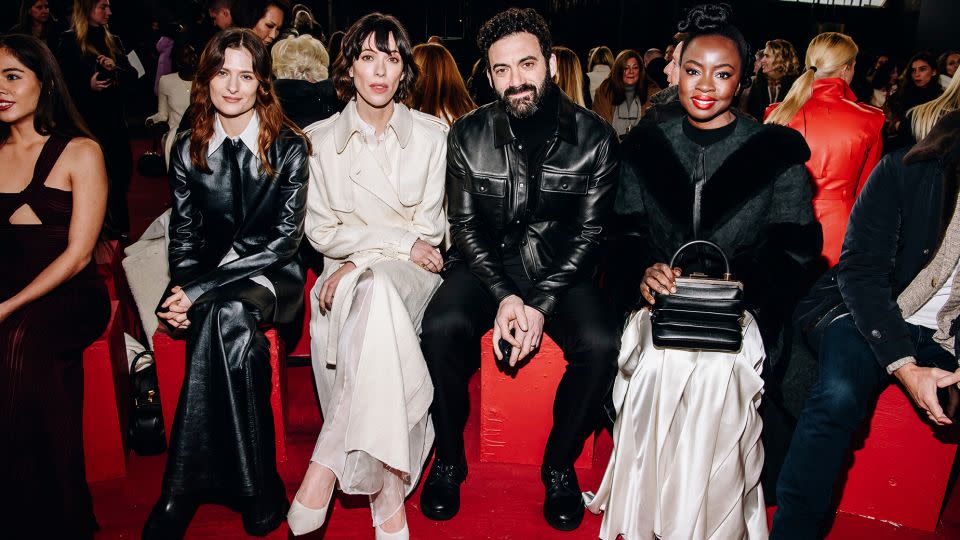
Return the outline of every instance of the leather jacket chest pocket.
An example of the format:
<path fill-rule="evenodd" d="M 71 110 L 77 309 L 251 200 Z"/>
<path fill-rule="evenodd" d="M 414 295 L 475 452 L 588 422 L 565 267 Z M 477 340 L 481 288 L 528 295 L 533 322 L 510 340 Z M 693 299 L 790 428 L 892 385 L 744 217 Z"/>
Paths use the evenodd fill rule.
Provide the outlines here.
<path fill-rule="evenodd" d="M 476 207 L 476 211 L 488 222 L 499 226 L 503 223 L 506 210 L 506 188 L 507 178 L 489 175 L 472 175 L 468 174 L 465 179 L 464 190 L 469 193 Z"/>
<path fill-rule="evenodd" d="M 589 190 L 590 174 L 576 173 L 543 169 L 540 185 L 540 200 L 537 213 L 540 218 L 557 217 L 569 217 L 571 213 L 575 213 L 582 197 L 586 196 Z"/>

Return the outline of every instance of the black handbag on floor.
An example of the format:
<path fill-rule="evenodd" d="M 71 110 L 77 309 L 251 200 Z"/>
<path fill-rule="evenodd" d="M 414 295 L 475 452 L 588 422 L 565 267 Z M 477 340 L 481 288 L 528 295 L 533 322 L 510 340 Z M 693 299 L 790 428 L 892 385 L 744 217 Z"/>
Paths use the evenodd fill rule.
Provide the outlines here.
<path fill-rule="evenodd" d="M 714 243 L 703 240 L 695 240 L 680 247 L 669 262 L 672 269 L 678 257 L 686 249 L 694 245 L 705 245 L 716 249 L 724 260 L 725 272 L 723 278 L 712 278 L 702 274 L 694 274 L 676 279 L 676 292 L 668 295 L 658 295 L 652 309 L 652 339 L 655 346 L 661 348 L 728 352 L 738 352 L 742 346 L 743 284 L 731 278 L 729 262 L 723 250 Z"/>
<path fill-rule="evenodd" d="M 153 352 L 145 351 L 138 354 L 134 360 L 131 370 L 131 383 L 132 405 L 128 429 L 128 439 L 130 448 L 140 455 L 153 455 L 163 453 L 166 449 L 166 439 L 158 388 L 158 381 L 155 363 L 152 360 Z M 148 356 L 152 359 L 147 366 L 138 369 L 138 362 Z"/>

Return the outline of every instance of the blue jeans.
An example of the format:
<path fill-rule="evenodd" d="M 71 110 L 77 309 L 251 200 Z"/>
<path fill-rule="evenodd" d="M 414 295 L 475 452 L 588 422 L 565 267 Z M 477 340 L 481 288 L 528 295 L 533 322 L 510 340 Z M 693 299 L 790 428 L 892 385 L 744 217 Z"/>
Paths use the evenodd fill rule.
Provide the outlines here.
<path fill-rule="evenodd" d="M 777 485 L 778 508 L 773 521 L 771 540 L 814 539 L 822 537 L 831 512 L 834 485 L 850 446 L 852 437 L 861 427 L 872 411 L 881 392 L 894 380 L 877 361 L 871 348 L 855 326 L 852 316 L 847 315 L 831 323 L 825 331 L 820 350 L 820 366 L 818 378 L 806 401 L 793 436 Z M 932 339 L 933 331 L 924 327 L 908 325 L 917 350 L 917 364 L 924 367 L 938 367 L 950 371 L 957 369 L 957 360 Z"/>

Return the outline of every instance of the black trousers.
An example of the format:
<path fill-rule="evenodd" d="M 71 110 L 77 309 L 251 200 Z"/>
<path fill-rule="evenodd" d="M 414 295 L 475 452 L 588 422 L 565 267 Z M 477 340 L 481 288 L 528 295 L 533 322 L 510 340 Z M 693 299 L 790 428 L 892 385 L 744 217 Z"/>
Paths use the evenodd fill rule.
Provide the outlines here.
<path fill-rule="evenodd" d="M 563 350 L 567 368 L 558 386 L 553 406 L 553 424 L 544 453 L 544 464 L 557 467 L 572 466 L 590 433 L 600 425 L 603 417 L 603 405 L 613 383 L 619 343 L 613 314 L 594 285 L 585 281 L 567 289 L 554 313 L 545 323 L 545 331 Z M 481 337 L 491 328 L 499 305 L 484 284 L 470 272 L 466 265 L 457 265 L 449 274 L 431 301 L 424 316 L 421 346 L 435 387 L 435 395 L 431 410 L 436 433 L 436 456 L 449 463 L 458 463 L 464 456 L 463 431 L 469 411 L 468 380 L 479 369 Z M 511 276 L 525 295 L 533 286 L 525 276 Z"/>
<path fill-rule="evenodd" d="M 192 323 L 187 336 L 187 359 L 186 372 L 173 424 L 163 488 L 166 493 L 209 495 L 213 498 L 228 497 L 251 497 L 268 500 L 276 512 L 285 512 L 286 497 L 276 466 L 273 416 L 270 403 L 271 369 L 269 358 L 269 343 L 261 327 L 273 320 L 276 300 L 268 289 L 249 280 L 242 280 L 204 293 L 190 309 L 188 316 Z"/>

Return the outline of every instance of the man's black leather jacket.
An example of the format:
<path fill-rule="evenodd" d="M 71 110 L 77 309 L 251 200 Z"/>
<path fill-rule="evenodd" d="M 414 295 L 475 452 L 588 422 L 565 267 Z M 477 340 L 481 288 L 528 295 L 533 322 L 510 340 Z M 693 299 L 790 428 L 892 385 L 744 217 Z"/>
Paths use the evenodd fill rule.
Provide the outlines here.
<path fill-rule="evenodd" d="M 172 194 L 172 210 L 169 227 L 170 236 L 168 249 L 171 279 L 170 286 L 179 285 L 193 301 L 211 289 L 261 274 L 271 281 L 276 291 L 277 304 L 274 318 L 275 322 L 290 322 L 302 307 L 305 270 L 297 254 L 303 236 L 308 174 L 306 142 L 287 130 L 283 130 L 270 148 L 267 157 L 276 172 L 272 178 L 261 171 L 256 156 L 241 143 L 235 143 L 234 149 L 228 148 L 232 141 L 227 140 L 206 160 L 211 173 L 200 171 L 192 165 L 189 152 L 189 131 L 179 135 L 172 149 L 170 178 Z M 221 266 L 217 266 L 232 246 L 239 258 Z M 237 167 L 228 163 L 235 154 Z"/>
<path fill-rule="evenodd" d="M 453 246 L 450 262 L 465 261 L 499 301 L 512 294 L 521 295 L 518 286 L 504 273 L 503 258 L 519 253 L 527 276 L 535 285 L 523 302 L 550 316 L 566 288 L 593 275 L 599 252 L 598 247 L 612 212 L 619 167 L 619 157 L 615 133 L 609 125 L 593 113 L 575 105 L 566 96 L 560 95 L 557 130 L 545 147 L 542 164 L 529 163 L 521 143 L 512 132 L 506 111 L 499 101 L 482 107 L 463 117 L 452 127 L 448 140 L 447 199 Z"/>

